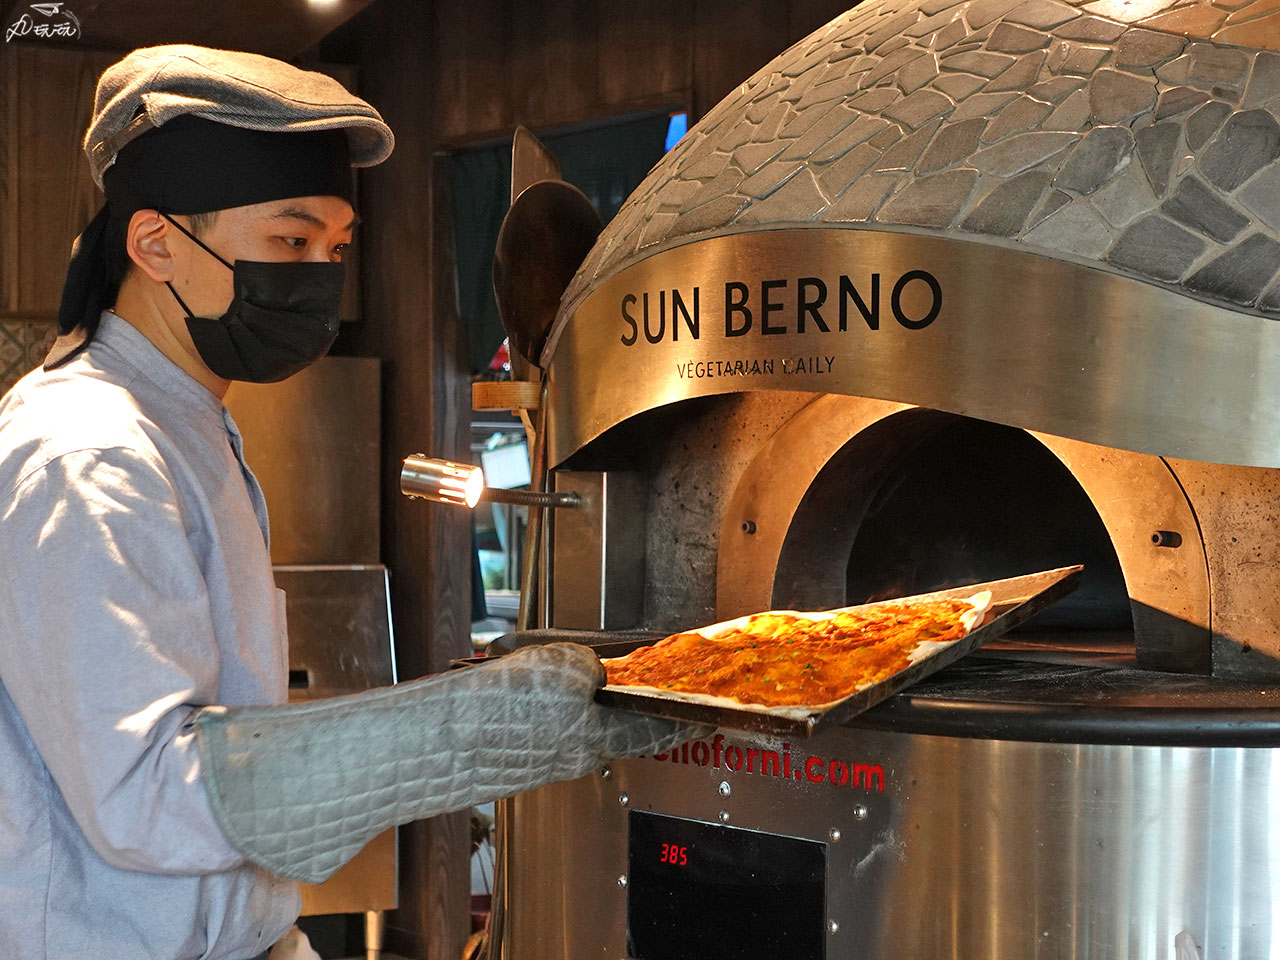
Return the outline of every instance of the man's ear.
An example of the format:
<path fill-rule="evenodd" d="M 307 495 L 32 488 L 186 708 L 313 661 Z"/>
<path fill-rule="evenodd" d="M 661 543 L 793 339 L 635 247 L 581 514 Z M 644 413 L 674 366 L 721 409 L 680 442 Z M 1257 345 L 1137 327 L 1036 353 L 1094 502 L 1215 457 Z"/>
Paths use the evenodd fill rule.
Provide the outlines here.
<path fill-rule="evenodd" d="M 141 209 L 132 214 L 126 230 L 125 245 L 128 255 L 137 268 L 153 281 L 160 282 L 172 281 L 175 277 L 173 255 L 169 243 L 173 227 L 155 209 Z"/>

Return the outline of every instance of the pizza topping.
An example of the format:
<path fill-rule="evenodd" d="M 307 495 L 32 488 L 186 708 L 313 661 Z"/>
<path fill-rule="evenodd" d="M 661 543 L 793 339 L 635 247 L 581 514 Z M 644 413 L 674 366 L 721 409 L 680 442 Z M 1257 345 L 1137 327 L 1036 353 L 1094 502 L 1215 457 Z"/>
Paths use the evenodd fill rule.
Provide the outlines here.
<path fill-rule="evenodd" d="M 689 632 L 677 634 L 618 658 L 604 661 L 610 685 L 639 686 L 731 698 L 740 702 L 773 706 L 820 704 L 836 701 L 905 668 L 920 643 L 958 640 L 968 633 L 976 605 L 968 600 L 936 599 L 888 602 L 815 617 L 786 613 L 758 613 L 724 633 Z"/>

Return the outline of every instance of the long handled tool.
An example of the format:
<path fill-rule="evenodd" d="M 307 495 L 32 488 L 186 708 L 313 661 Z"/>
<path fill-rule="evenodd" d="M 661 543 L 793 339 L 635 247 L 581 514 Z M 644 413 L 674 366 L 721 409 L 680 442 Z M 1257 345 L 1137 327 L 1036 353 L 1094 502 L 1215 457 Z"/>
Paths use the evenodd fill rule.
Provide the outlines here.
<path fill-rule="evenodd" d="M 518 127 L 513 142 L 512 203 L 499 232 L 493 267 L 493 284 L 499 312 L 511 349 L 513 371 L 539 380 L 538 403 L 532 424 L 526 410 L 521 412 L 529 438 L 532 495 L 545 495 L 547 468 L 547 391 L 544 346 L 560 305 L 560 298 L 602 230 L 600 217 L 588 198 L 578 189 L 560 179 L 560 167 L 548 150 L 526 128 Z M 512 800 L 501 800 L 496 805 L 494 890 L 487 930 L 486 960 L 503 960 Z M 538 624 L 541 601 L 538 576 L 543 538 L 543 507 L 529 506 L 516 629 L 527 630 Z"/>

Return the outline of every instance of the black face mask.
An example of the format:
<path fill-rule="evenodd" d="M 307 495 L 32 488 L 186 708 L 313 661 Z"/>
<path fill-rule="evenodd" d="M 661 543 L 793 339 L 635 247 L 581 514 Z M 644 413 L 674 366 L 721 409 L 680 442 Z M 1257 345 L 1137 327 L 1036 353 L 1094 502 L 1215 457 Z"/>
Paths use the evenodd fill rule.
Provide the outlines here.
<path fill-rule="evenodd" d="M 343 264 L 330 262 L 263 262 L 236 260 L 232 266 L 179 224 L 165 215 L 175 226 L 233 272 L 234 298 L 221 318 L 195 317 L 169 282 L 165 282 L 187 315 L 187 326 L 196 349 L 206 366 L 221 379 L 266 383 L 283 380 L 328 353 L 339 331 L 339 306 L 344 277 Z"/>

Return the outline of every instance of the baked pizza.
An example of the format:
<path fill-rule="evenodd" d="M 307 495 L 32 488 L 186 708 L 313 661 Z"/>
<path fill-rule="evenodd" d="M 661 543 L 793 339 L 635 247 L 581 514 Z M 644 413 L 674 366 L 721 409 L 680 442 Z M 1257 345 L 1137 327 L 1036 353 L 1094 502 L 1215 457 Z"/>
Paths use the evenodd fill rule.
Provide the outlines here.
<path fill-rule="evenodd" d="M 817 613 L 782 611 L 762 613 L 668 637 L 622 657 L 603 660 L 610 688 L 660 694 L 705 702 L 726 702 L 770 708 L 771 712 L 790 713 L 794 708 L 819 709 L 879 682 L 969 634 L 981 622 L 991 602 L 991 592 L 984 591 L 962 599 L 926 595 Z"/>

